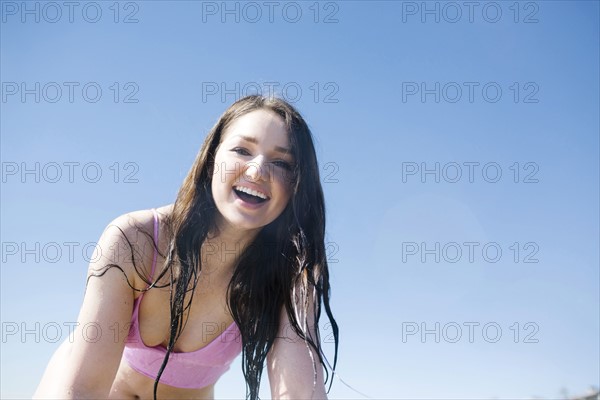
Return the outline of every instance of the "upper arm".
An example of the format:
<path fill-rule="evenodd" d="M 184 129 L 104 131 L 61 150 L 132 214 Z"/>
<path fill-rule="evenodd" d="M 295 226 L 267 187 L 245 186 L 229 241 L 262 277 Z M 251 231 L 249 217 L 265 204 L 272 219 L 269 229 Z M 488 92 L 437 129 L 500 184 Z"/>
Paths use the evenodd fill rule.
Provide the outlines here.
<path fill-rule="evenodd" d="M 299 337 L 293 329 L 285 308 L 283 307 L 281 313 L 279 330 L 274 343 L 267 357 L 267 366 L 272 398 L 288 398 L 292 399 L 301 398 L 326 399 L 323 369 L 316 349 Z M 314 303 L 308 301 L 307 327 L 314 341 L 318 342 L 317 329 L 313 315 Z M 304 320 L 304 314 L 300 305 L 303 301 L 298 301 L 299 318 L 298 322 L 301 328 Z"/>
<path fill-rule="evenodd" d="M 131 260 L 131 244 L 136 248 L 137 235 L 128 222 L 128 216 L 124 215 L 112 221 L 103 232 L 97 244 L 88 269 L 88 276 L 85 294 L 72 340 L 71 348 L 59 386 L 63 396 L 79 398 L 91 395 L 107 397 L 119 366 L 129 326 L 133 308 L 135 280 L 136 273 Z M 144 257 L 137 257 L 136 263 L 143 263 Z M 119 267 L 109 267 L 114 264 Z"/>

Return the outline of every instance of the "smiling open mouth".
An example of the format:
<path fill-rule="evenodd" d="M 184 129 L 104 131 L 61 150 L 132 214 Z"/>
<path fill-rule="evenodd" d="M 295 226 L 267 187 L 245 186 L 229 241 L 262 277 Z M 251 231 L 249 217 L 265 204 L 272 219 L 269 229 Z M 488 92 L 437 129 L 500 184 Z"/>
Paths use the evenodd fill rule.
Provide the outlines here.
<path fill-rule="evenodd" d="M 268 200 L 257 196 L 247 193 L 244 192 L 235 188 L 233 189 L 237 196 L 244 201 L 253 204 L 257 204 L 266 202 Z"/>

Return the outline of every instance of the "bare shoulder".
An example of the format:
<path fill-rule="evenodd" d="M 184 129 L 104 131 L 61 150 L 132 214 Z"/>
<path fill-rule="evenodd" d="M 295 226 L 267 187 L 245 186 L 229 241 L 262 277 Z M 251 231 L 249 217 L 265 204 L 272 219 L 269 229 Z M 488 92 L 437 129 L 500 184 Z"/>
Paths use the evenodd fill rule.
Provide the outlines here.
<path fill-rule="evenodd" d="M 174 204 L 172 203 L 161 207 L 157 207 L 156 210 L 159 214 L 159 215 L 163 215 L 166 216 L 171 214 L 173 210 L 174 206 Z"/>
<path fill-rule="evenodd" d="M 111 230 L 112 230 L 109 236 L 120 236 L 115 232 L 120 232 L 120 235 L 130 243 L 140 245 L 145 243 L 144 237 L 148 240 L 148 234 L 153 234 L 153 223 L 154 225 L 153 213 L 151 209 L 128 212 L 118 216 L 108 223 L 103 234 Z"/>
<path fill-rule="evenodd" d="M 148 285 L 142 277 L 148 278 L 151 272 L 153 259 L 155 251 L 154 216 L 152 209 L 145 209 L 128 212 L 118 216 L 107 224 L 101 236 L 96 249 L 95 262 L 90 264 L 90 272 L 95 272 L 109 264 L 117 265 L 127 276 L 130 284 L 137 289 L 142 289 Z M 159 221 L 167 215 L 157 209 Z M 157 253 L 161 253 L 160 249 L 164 247 L 159 244 Z"/>

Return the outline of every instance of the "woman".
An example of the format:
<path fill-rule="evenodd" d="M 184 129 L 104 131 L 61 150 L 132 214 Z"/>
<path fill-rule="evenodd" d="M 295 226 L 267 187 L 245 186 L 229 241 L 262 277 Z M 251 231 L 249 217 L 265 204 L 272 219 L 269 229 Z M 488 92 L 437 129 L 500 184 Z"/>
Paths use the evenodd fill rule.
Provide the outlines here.
<path fill-rule="evenodd" d="M 249 95 L 235 102 L 220 118 L 209 134 L 182 186 L 174 204 L 156 209 L 128 213 L 113 220 L 102 234 L 89 267 L 86 290 L 75 333 L 54 353 L 35 395 L 40 398 L 188 398 L 206 399 L 214 397 L 214 385 L 240 351 L 248 398 L 257 399 L 263 367 L 266 363 L 273 398 L 326 398 L 323 367 L 326 361 L 321 348 L 318 325 L 322 302 L 331 324 L 335 340 L 334 369 L 337 358 L 338 330 L 329 305 L 329 278 L 324 243 L 325 220 L 324 199 L 310 130 L 298 112 L 283 100 Z"/>

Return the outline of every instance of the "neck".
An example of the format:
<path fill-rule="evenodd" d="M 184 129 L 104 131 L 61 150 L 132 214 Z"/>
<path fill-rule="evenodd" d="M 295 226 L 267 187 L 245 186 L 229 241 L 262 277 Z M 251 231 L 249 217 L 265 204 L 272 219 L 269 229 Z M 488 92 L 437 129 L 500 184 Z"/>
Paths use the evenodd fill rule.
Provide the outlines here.
<path fill-rule="evenodd" d="M 216 232 L 209 233 L 201 248 L 202 252 L 202 260 L 203 264 L 215 272 L 221 272 L 225 274 L 231 274 L 244 250 L 249 246 L 261 230 L 260 228 L 249 230 L 240 230 L 223 221 L 217 223 L 218 228 Z"/>

